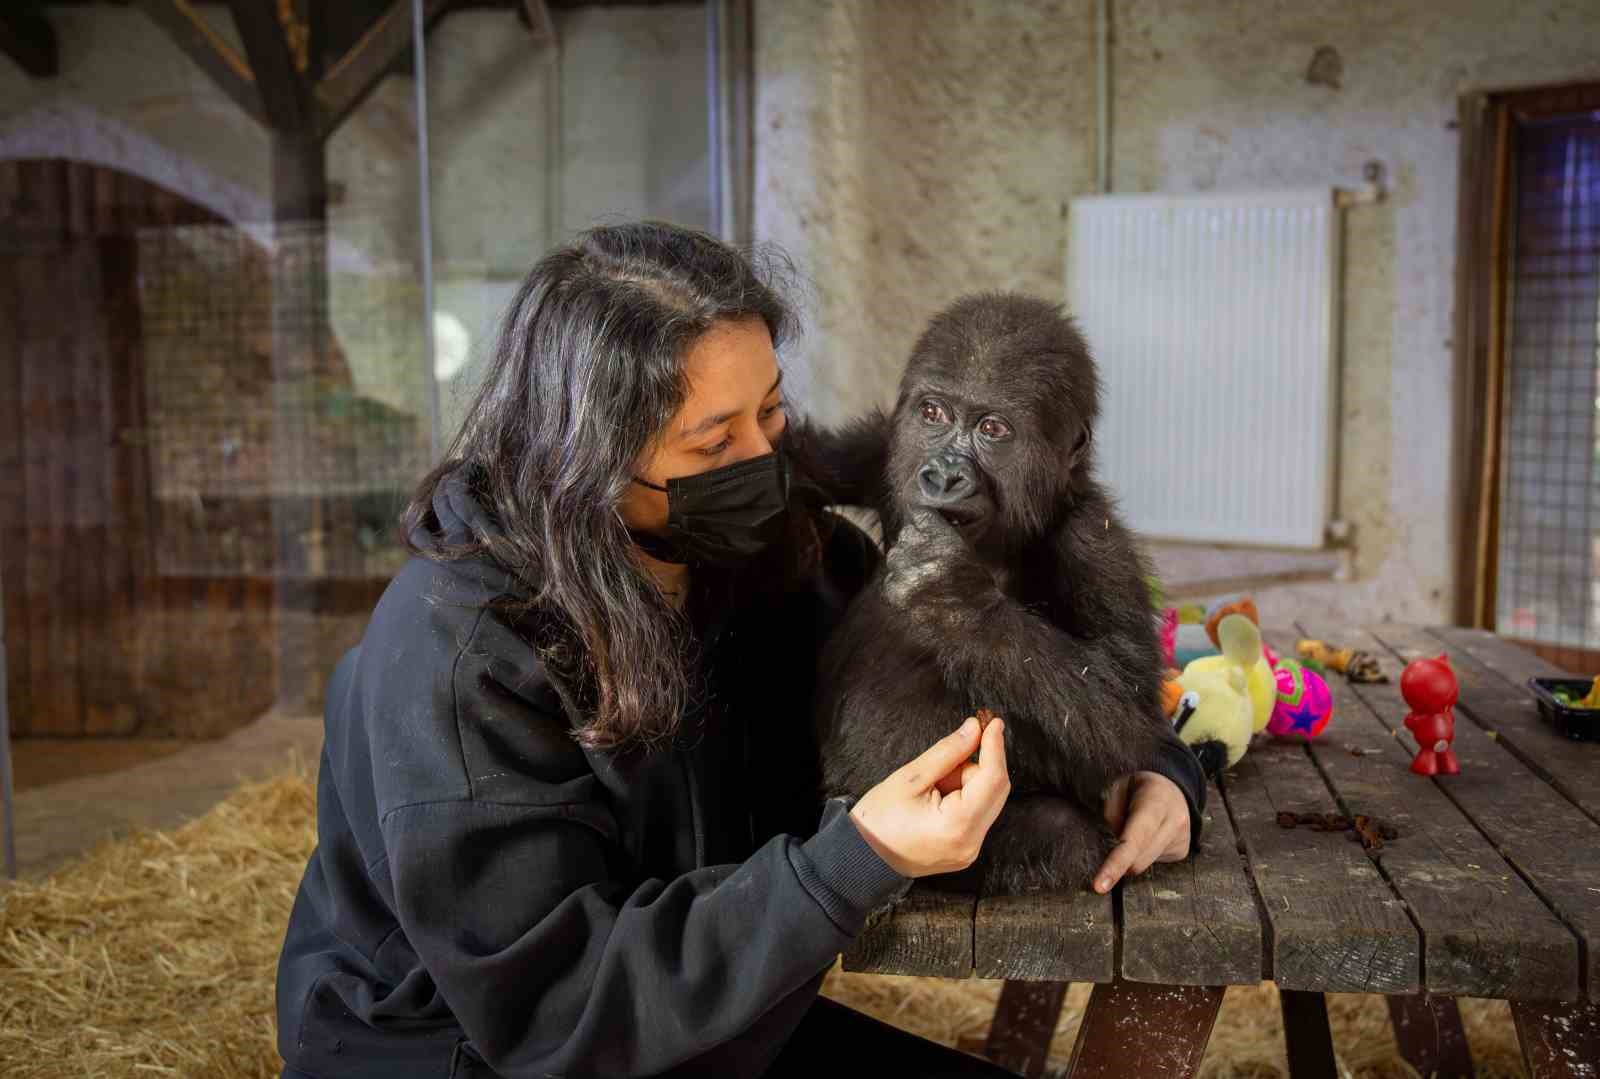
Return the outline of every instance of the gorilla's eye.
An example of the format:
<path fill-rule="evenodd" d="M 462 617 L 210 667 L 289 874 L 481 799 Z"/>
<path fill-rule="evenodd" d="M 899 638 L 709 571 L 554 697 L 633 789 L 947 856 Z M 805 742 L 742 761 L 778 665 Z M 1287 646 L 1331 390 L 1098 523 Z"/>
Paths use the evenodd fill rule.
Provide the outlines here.
<path fill-rule="evenodd" d="M 926 399 L 921 406 L 921 417 L 923 422 L 931 425 L 944 424 L 950 422 L 948 414 L 942 405 L 936 401 Z"/>
<path fill-rule="evenodd" d="M 978 431 L 987 438 L 996 441 L 1008 439 L 1012 435 L 1012 430 L 1006 422 L 996 417 L 987 417 L 979 423 Z"/>

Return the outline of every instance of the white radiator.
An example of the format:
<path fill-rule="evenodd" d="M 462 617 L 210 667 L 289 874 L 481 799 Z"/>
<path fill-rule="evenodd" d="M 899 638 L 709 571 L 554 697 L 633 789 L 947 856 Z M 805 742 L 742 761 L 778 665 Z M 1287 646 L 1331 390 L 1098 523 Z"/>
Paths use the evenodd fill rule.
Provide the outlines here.
<path fill-rule="evenodd" d="M 1098 471 L 1116 495 L 1131 526 L 1148 537 L 1295 547 L 1322 547 L 1332 506 L 1335 312 L 1338 231 L 1333 189 L 1310 191 L 1190 196 L 1116 195 L 1079 198 L 1071 205 L 1067 272 L 1069 304 L 1099 363 L 1103 381 L 1103 415 L 1096 433 Z"/>

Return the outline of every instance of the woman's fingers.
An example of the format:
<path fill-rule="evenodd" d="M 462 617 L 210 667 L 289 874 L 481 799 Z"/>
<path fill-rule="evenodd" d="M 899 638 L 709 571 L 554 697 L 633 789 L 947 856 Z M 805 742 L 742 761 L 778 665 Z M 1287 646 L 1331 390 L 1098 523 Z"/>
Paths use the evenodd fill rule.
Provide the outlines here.
<path fill-rule="evenodd" d="M 1104 863 L 1094 882 L 1095 891 L 1102 893 L 1108 892 L 1128 872 L 1138 873 L 1148 866 L 1154 857 L 1152 847 L 1158 831 L 1159 821 L 1149 814 L 1142 814 L 1135 810 L 1130 817 L 1118 843 Z"/>
<path fill-rule="evenodd" d="M 932 789 L 961 766 L 977 747 L 979 726 L 977 719 L 970 716 L 955 732 L 940 739 L 921 754 L 896 771 L 891 777 L 911 789 L 913 794 L 922 794 Z"/>
<path fill-rule="evenodd" d="M 969 760 L 956 770 L 951 772 L 938 782 L 935 787 L 942 797 L 961 789 L 979 766 Z"/>
<path fill-rule="evenodd" d="M 959 799 L 963 809 L 974 814 L 985 832 L 997 817 L 1010 791 L 1010 783 L 1003 736 L 1003 719 L 997 718 L 989 723 L 982 736 L 978 762 L 970 766 L 971 772 L 963 771 L 963 782 L 960 790 L 952 793 L 951 799 Z"/>
<path fill-rule="evenodd" d="M 1129 774 L 1116 780 L 1107 789 L 1103 804 L 1103 814 L 1107 824 L 1113 833 L 1120 834 L 1126 821 L 1132 787 L 1133 775 Z"/>
<path fill-rule="evenodd" d="M 1187 801 L 1172 780 L 1157 773 L 1139 773 L 1130 778 L 1125 822 L 1118 845 L 1110 854 L 1094 880 L 1095 891 L 1105 893 L 1126 875 L 1143 873 L 1156 861 L 1177 861 L 1187 856 L 1190 837 Z"/>

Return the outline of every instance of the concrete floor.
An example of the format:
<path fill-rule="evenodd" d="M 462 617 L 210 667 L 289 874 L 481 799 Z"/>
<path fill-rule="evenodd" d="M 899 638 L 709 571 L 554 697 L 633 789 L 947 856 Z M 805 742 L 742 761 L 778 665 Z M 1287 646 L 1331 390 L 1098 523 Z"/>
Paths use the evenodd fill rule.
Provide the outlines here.
<path fill-rule="evenodd" d="M 322 718 L 268 714 L 225 738 L 204 742 L 160 743 L 140 750 L 123 746 L 98 752 L 23 744 L 23 753 L 29 755 L 29 785 L 17 791 L 15 832 L 19 874 L 25 876 L 46 872 L 99 842 L 138 828 L 169 828 L 200 815 L 242 783 L 266 778 L 287 768 L 293 753 L 313 767 L 321 749 Z M 54 780 L 40 785 L 41 776 Z"/>
<path fill-rule="evenodd" d="M 20 792 L 86 776 L 112 773 L 205 744 L 199 740 L 143 738 L 44 738 L 29 737 L 13 739 L 11 746 L 15 789 Z"/>

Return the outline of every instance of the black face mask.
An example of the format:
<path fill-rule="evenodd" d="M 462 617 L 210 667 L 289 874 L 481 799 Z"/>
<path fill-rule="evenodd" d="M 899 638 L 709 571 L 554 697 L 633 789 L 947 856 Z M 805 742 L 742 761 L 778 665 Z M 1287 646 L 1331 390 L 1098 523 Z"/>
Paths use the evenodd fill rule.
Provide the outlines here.
<path fill-rule="evenodd" d="M 665 487 L 634 477 L 634 482 L 668 494 L 668 517 L 665 536 L 629 529 L 635 544 L 657 560 L 676 564 L 733 566 L 760 552 L 781 533 L 788 504 L 790 473 L 788 461 L 781 450 L 692 476 L 669 479 Z"/>

